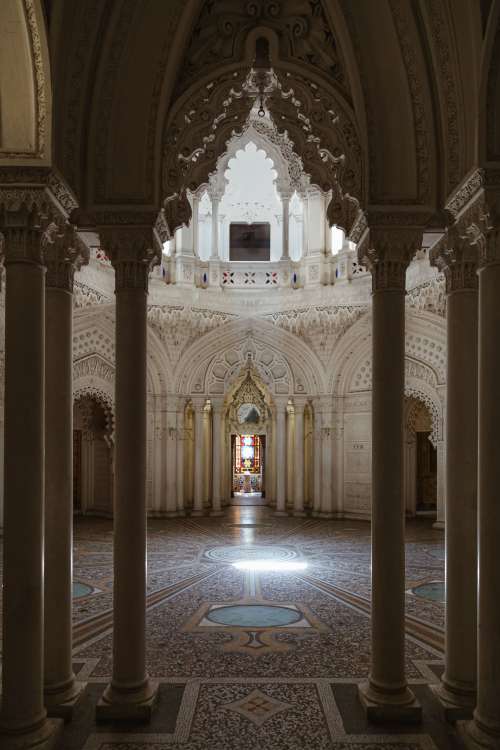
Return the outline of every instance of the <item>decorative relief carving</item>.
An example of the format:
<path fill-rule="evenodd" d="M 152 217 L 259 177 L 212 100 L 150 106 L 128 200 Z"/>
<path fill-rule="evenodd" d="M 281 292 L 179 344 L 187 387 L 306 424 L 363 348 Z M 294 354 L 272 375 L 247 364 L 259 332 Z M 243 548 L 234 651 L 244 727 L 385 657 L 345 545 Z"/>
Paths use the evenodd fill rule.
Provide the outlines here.
<path fill-rule="evenodd" d="M 100 304 L 109 304 L 113 300 L 102 293 L 75 279 L 74 284 L 74 305 L 76 309 L 84 308 Z"/>
<path fill-rule="evenodd" d="M 187 89 L 191 82 L 207 71 L 225 62 L 233 62 L 243 60 L 246 37 L 251 30 L 258 26 L 267 27 L 277 32 L 280 60 L 295 60 L 327 77 L 346 93 L 348 89 L 343 60 L 320 0 L 223 0 L 205 4 L 192 36 L 191 43 L 186 55 L 183 68 L 184 73 L 178 84 L 177 94 Z"/>
<path fill-rule="evenodd" d="M 313 306 L 263 315 L 264 319 L 269 320 L 277 326 L 286 330 L 300 337 L 307 342 L 324 363 L 326 363 L 337 341 L 368 309 L 366 305 L 350 305 L 342 306 L 333 307 L 323 306 Z"/>
<path fill-rule="evenodd" d="M 445 207 L 446 212 L 451 215 L 452 218 L 456 220 L 463 210 L 470 202 L 476 194 L 479 194 L 484 182 L 484 172 L 480 169 L 476 169 L 464 180 L 458 189 L 449 200 Z"/>
<path fill-rule="evenodd" d="M 115 270 L 115 287 L 117 291 L 124 289 L 142 289 L 147 292 L 149 274 L 153 266 L 161 260 L 158 256 L 158 251 L 154 249 L 153 227 L 130 226 L 99 227 L 101 243 Z"/>
<path fill-rule="evenodd" d="M 80 331 L 73 336 L 73 355 L 75 360 L 79 360 L 86 356 L 93 354 L 99 354 L 110 363 L 115 361 L 115 353 L 114 340 L 98 327 L 91 327 Z"/>
<path fill-rule="evenodd" d="M 228 388 L 244 367 L 248 366 L 248 362 L 269 389 L 276 394 L 288 394 L 291 388 L 292 378 L 288 365 L 284 358 L 276 352 L 255 342 L 250 335 L 238 348 L 232 348 L 217 356 L 207 375 L 208 383 L 208 390 L 210 394 L 224 394 Z M 195 389 L 203 390 L 203 384 L 200 379 L 195 385 Z"/>
<path fill-rule="evenodd" d="M 166 348 L 168 355 L 172 361 L 178 361 L 183 353 L 192 342 L 210 331 L 219 327 L 228 321 L 236 318 L 236 315 L 212 310 L 187 306 L 161 306 L 153 305 L 148 307 L 148 322 L 164 344 Z"/>
<path fill-rule="evenodd" d="M 436 314 L 442 317 L 446 317 L 446 304 L 445 281 L 444 276 L 440 274 L 434 279 L 425 282 L 409 290 L 406 297 L 406 304 L 410 307 L 420 312 L 428 311 Z"/>
<path fill-rule="evenodd" d="M 412 258 L 421 246 L 423 230 L 412 227 L 389 226 L 369 228 L 358 248 L 358 260 L 372 273 L 372 285 L 373 291 L 405 290 L 406 283 L 406 270 Z M 396 214 L 394 218 L 396 222 L 404 220 Z M 389 220 L 389 217 L 384 217 L 384 222 Z"/>
<path fill-rule="evenodd" d="M 107 362 L 97 355 L 92 355 L 85 358 L 77 360 L 74 365 L 73 375 L 75 380 L 86 377 L 89 378 L 97 377 L 114 384 L 114 379 L 115 369 Z"/>
<path fill-rule="evenodd" d="M 429 439 L 434 447 L 437 447 L 437 443 L 443 439 L 443 422 L 440 408 L 433 399 L 428 392 L 414 383 L 405 383 L 405 395 L 412 397 L 419 401 L 424 403 L 428 410 L 431 418 L 432 426 L 432 430 Z"/>

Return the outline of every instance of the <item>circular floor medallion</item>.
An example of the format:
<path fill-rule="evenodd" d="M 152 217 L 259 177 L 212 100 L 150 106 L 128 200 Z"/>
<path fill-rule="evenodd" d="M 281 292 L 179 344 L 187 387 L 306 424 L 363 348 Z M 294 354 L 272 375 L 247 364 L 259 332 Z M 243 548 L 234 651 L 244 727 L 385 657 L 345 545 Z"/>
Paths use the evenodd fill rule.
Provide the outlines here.
<path fill-rule="evenodd" d="M 285 547 L 261 545 L 240 545 L 238 546 L 226 546 L 216 547 L 206 551 L 205 555 L 208 559 L 219 562 L 232 563 L 243 560 L 262 560 L 283 561 L 297 558 L 297 553 L 292 549 Z"/>
<path fill-rule="evenodd" d="M 445 601 L 445 581 L 434 581 L 419 585 L 413 588 L 412 589 L 412 593 L 418 597 L 444 603 Z"/>
<path fill-rule="evenodd" d="M 79 598 L 87 596 L 93 592 L 93 588 L 86 584 L 78 582 L 73 582 L 73 593 L 72 591 L 73 598 Z"/>
<path fill-rule="evenodd" d="M 218 607 L 211 610 L 207 615 L 207 619 L 214 623 L 227 626 L 246 627 L 251 628 L 276 627 L 290 625 L 296 623 L 302 619 L 302 613 L 287 606 L 276 606 L 256 604 L 250 604 L 246 605 L 231 605 Z"/>

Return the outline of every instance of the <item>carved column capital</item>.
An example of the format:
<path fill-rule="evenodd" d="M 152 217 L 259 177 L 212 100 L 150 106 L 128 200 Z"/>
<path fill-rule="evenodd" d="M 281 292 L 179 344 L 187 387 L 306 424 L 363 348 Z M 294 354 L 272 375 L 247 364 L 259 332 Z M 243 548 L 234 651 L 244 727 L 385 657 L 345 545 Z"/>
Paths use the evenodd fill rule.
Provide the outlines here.
<path fill-rule="evenodd" d="M 369 228 L 360 242 L 358 249 L 358 259 L 372 273 L 372 292 L 383 291 L 405 291 L 406 271 L 411 260 L 421 246 L 423 233 L 423 229 L 410 226 L 382 226 Z"/>
<path fill-rule="evenodd" d="M 479 253 L 479 266 L 482 268 L 500 264 L 500 170 L 490 170 L 486 175 L 486 181 L 487 185 L 485 189 L 484 211 L 481 216 L 481 220 L 475 228 L 476 239 Z"/>
<path fill-rule="evenodd" d="M 89 250 L 78 236 L 74 226 L 66 222 L 62 224 L 52 222 L 46 230 L 42 241 L 45 263 L 47 267 L 46 288 L 60 289 L 73 293 L 74 272 L 89 262 Z"/>
<path fill-rule="evenodd" d="M 8 191 L 0 190 L 0 252 L 5 264 L 14 263 L 33 263 L 39 265 L 44 265 L 42 239 L 44 230 L 47 224 L 47 214 L 40 209 L 33 200 L 33 196 L 25 195 L 25 191 L 12 190 Z"/>
<path fill-rule="evenodd" d="M 215 414 L 221 416 L 223 412 L 224 408 L 224 398 L 220 397 L 219 398 L 215 397 L 211 397 L 210 400 L 212 411 Z"/>
<path fill-rule="evenodd" d="M 457 291 L 470 290 L 476 290 L 478 286 L 477 272 L 478 262 L 478 253 L 468 234 L 464 232 L 464 227 L 454 225 L 448 229 L 443 237 L 431 250 L 429 256 L 431 266 L 438 268 L 444 274 L 446 283 L 446 293 L 450 294 Z"/>
<path fill-rule="evenodd" d="M 158 255 L 155 246 L 152 227 L 123 225 L 125 226 L 98 227 L 101 239 L 101 243 L 115 270 L 115 291 L 126 289 L 140 289 L 147 293 L 149 274 L 154 265 L 158 263 Z"/>

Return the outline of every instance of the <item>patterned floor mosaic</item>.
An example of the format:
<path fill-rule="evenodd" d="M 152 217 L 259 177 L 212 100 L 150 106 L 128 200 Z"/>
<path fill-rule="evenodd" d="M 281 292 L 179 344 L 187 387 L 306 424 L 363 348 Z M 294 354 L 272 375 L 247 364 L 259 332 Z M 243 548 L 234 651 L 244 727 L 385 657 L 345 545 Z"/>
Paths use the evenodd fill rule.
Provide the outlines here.
<path fill-rule="evenodd" d="M 367 675 L 370 661 L 370 531 L 368 523 L 274 517 L 266 507 L 230 507 L 222 519 L 205 518 L 149 521 L 148 566 L 147 668 L 161 683 L 159 706 L 150 726 L 95 725 L 93 708 L 110 676 L 112 665 L 112 522 L 80 518 L 75 525 L 74 597 L 75 671 L 89 686 L 72 723 L 65 726 L 63 746 L 66 750 L 158 750 L 178 747 L 187 750 L 279 750 L 343 748 L 406 750 L 460 747 L 452 726 L 443 721 L 428 683 L 436 682 L 442 669 L 444 547 L 443 533 L 433 529 L 429 521 L 407 524 L 406 572 L 407 630 L 406 673 L 425 710 L 423 724 L 411 730 L 404 726 L 377 727 L 367 724 L 357 699 L 356 683 Z"/>

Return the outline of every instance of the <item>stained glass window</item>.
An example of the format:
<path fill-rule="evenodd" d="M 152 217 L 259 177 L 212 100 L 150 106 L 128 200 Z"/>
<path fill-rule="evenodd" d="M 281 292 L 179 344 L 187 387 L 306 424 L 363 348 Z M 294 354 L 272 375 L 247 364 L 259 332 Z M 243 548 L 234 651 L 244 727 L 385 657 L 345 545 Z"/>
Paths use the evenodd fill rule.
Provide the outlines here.
<path fill-rule="evenodd" d="M 252 473 L 258 473 L 260 470 L 260 440 L 258 436 L 253 435 L 236 436 L 236 472 L 241 473 L 249 470 Z"/>

